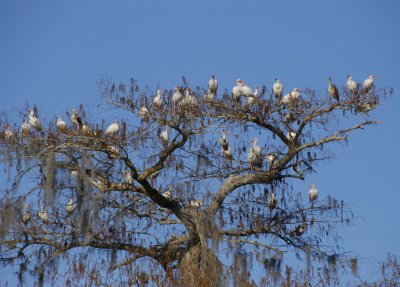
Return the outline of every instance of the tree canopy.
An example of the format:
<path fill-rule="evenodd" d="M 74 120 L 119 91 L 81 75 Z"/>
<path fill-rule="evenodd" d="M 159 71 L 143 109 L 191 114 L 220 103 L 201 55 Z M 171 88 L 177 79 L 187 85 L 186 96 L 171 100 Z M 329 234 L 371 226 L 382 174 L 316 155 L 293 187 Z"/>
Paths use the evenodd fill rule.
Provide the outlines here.
<path fill-rule="evenodd" d="M 169 284 L 185 286 L 259 286 L 305 284 L 339 284 L 339 276 L 332 276 L 340 266 L 357 274 L 357 259 L 346 255 L 340 248 L 336 227 L 340 224 L 348 224 L 353 218 L 352 212 L 344 202 L 326 194 L 318 194 L 318 181 L 309 190 L 295 190 L 293 183 L 318 170 L 318 163 L 332 158 L 331 144 L 348 142 L 351 133 L 380 122 L 370 119 L 369 113 L 392 91 L 374 85 L 351 83 L 351 76 L 346 85 L 333 85 L 329 78 L 328 89 L 279 89 L 280 82 L 252 90 L 239 79 L 233 90 L 222 90 L 213 75 L 207 88 L 189 86 L 185 78 L 175 89 L 151 91 L 147 88 L 141 89 L 133 78 L 129 83 L 114 83 L 106 78 L 100 84 L 100 94 L 103 101 L 98 119 L 83 104 L 55 120 L 45 120 L 40 117 L 40 109 L 35 106 L 21 112 L 22 125 L 8 121 L 6 115 L 1 119 L 0 152 L 8 182 L 1 192 L 0 257 L 3 263 L 18 267 L 18 277 L 21 284 L 31 275 L 39 285 L 64 279 L 66 285 L 142 286 L 147 285 L 165 286 Z M 287 254 L 294 254 L 307 259 L 307 268 L 301 274 L 288 264 L 283 271 L 282 260 Z M 263 267 L 266 274 L 259 276 L 254 270 L 256 265 Z M 391 257 L 390 266 L 398 269 L 397 262 Z"/>

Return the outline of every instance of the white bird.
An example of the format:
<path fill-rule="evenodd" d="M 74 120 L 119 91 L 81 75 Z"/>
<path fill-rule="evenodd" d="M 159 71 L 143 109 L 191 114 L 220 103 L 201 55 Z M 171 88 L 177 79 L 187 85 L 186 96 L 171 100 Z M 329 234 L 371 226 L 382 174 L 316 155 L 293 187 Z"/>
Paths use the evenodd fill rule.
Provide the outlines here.
<path fill-rule="evenodd" d="M 88 124 L 83 124 L 82 127 L 82 132 L 85 134 L 89 135 L 93 133 L 92 129 L 91 128 Z"/>
<path fill-rule="evenodd" d="M 66 125 L 65 121 L 63 121 L 59 116 L 57 119 L 56 125 L 58 129 L 62 132 L 63 132 L 67 129 L 67 125 Z"/>
<path fill-rule="evenodd" d="M 71 214 L 74 210 L 76 206 L 74 203 L 72 196 L 69 200 L 69 201 L 66 206 L 66 212 L 69 214 Z"/>
<path fill-rule="evenodd" d="M 261 168 L 262 167 L 263 159 L 261 155 L 261 147 L 256 145 L 257 141 L 257 137 L 252 140 L 253 145 L 250 149 L 247 155 L 247 157 L 248 161 L 251 166 L 256 166 Z"/>
<path fill-rule="evenodd" d="M 162 91 L 159 89 L 158 89 L 155 97 L 154 98 L 153 102 L 153 106 L 158 109 L 162 109 L 163 104 L 162 97 Z"/>
<path fill-rule="evenodd" d="M 294 132 L 290 132 L 290 130 L 287 134 L 287 138 L 291 141 L 294 140 L 294 139 L 296 135 L 296 133 Z"/>
<path fill-rule="evenodd" d="M 213 93 L 208 89 L 206 93 L 204 95 L 204 99 L 207 101 L 212 101 L 214 99 L 215 95 L 214 93 Z"/>
<path fill-rule="evenodd" d="M 274 153 L 268 153 L 266 156 L 267 161 L 272 164 L 277 158 L 277 155 Z"/>
<path fill-rule="evenodd" d="M 180 106 L 184 106 L 190 108 L 191 108 L 197 105 L 197 101 L 196 98 L 191 95 L 191 90 L 189 87 L 185 89 L 185 97 L 181 100 L 179 104 Z"/>
<path fill-rule="evenodd" d="M 277 78 L 276 77 L 275 82 L 273 85 L 273 92 L 277 100 L 281 100 L 280 99 L 282 96 L 283 90 L 283 86 L 279 79 Z"/>
<path fill-rule="evenodd" d="M 295 88 L 290 92 L 288 93 L 283 97 L 282 102 L 285 105 L 292 105 L 296 104 L 297 101 L 300 97 L 300 89 L 296 88 Z"/>
<path fill-rule="evenodd" d="M 272 210 L 276 207 L 277 203 L 277 200 L 275 196 L 275 193 L 272 191 L 270 194 L 268 205 L 269 205 L 270 212 L 272 212 Z"/>
<path fill-rule="evenodd" d="M 4 132 L 5 139 L 10 141 L 14 139 L 14 133 L 11 129 L 8 123 L 7 126 Z"/>
<path fill-rule="evenodd" d="M 119 122 L 117 121 L 109 125 L 107 129 L 106 130 L 105 135 L 108 136 L 112 136 L 118 133 L 119 129 Z"/>
<path fill-rule="evenodd" d="M 330 76 L 328 79 L 328 92 L 331 96 L 333 98 L 337 101 L 339 101 L 339 93 L 337 88 L 333 83 L 332 85 L 331 78 Z"/>
<path fill-rule="evenodd" d="M 30 125 L 38 131 L 40 131 L 42 129 L 41 124 L 41 122 L 38 116 L 36 115 L 34 110 L 29 110 L 29 121 Z"/>
<path fill-rule="evenodd" d="M 374 80 L 374 75 L 369 75 L 367 79 L 363 82 L 363 92 L 366 93 L 372 88 Z"/>
<path fill-rule="evenodd" d="M 250 96 L 253 94 L 250 88 L 246 85 L 244 85 L 244 83 L 241 79 L 237 79 L 236 82 L 237 85 L 232 89 L 232 96 L 235 102 L 236 100 L 236 102 L 240 101 L 240 97 L 243 96 Z"/>
<path fill-rule="evenodd" d="M 166 126 L 164 132 L 163 130 L 160 134 L 160 139 L 163 146 L 164 146 L 168 145 L 169 139 L 169 133 L 168 135 L 169 126 Z"/>
<path fill-rule="evenodd" d="M 167 190 L 162 193 L 163 196 L 168 199 L 171 199 L 172 197 L 173 186 L 171 185 L 169 185 Z"/>
<path fill-rule="evenodd" d="M 256 87 L 255 87 L 253 95 L 250 95 L 247 100 L 247 105 L 250 106 L 254 104 L 258 97 L 258 92 L 259 92 L 257 84 Z"/>
<path fill-rule="evenodd" d="M 29 135 L 30 129 L 30 125 L 26 120 L 24 116 L 23 121 L 23 122 L 21 126 L 21 130 L 22 136 L 26 136 Z"/>
<path fill-rule="evenodd" d="M 354 94 L 356 92 L 357 88 L 357 84 L 353 79 L 352 81 L 352 76 L 350 75 L 348 75 L 348 79 L 346 83 L 346 86 L 348 90 Z"/>
<path fill-rule="evenodd" d="M 252 141 L 253 145 L 252 149 L 256 155 L 256 156 L 260 157 L 261 155 L 261 146 L 257 146 L 256 144 L 257 142 L 257 138 L 254 138 Z"/>
<path fill-rule="evenodd" d="M 47 212 L 43 207 L 42 210 L 38 212 L 38 216 L 41 221 L 45 224 L 49 223 L 48 222 L 49 216 Z"/>
<path fill-rule="evenodd" d="M 316 199 L 318 195 L 318 191 L 316 187 L 316 185 L 312 184 L 311 183 L 309 190 L 309 198 L 312 204 L 313 204 L 313 203 Z"/>
<path fill-rule="evenodd" d="M 219 143 L 223 149 L 228 149 L 229 143 L 229 142 L 226 136 L 227 136 L 228 132 L 226 130 L 222 130 L 222 135 L 220 139 L 219 137 Z"/>
<path fill-rule="evenodd" d="M 22 219 L 24 224 L 26 224 L 30 221 L 31 217 L 30 209 L 28 204 L 24 204 L 23 207 Z"/>
<path fill-rule="evenodd" d="M 200 200 L 191 200 L 189 204 L 190 206 L 194 208 L 198 208 L 202 206 L 203 206 L 203 202 Z"/>
<path fill-rule="evenodd" d="M 217 91 L 218 86 L 218 82 L 216 78 L 215 79 L 215 75 L 212 75 L 210 81 L 209 79 L 208 87 L 211 93 L 215 95 Z"/>
<path fill-rule="evenodd" d="M 147 122 L 149 118 L 149 112 L 146 106 L 143 105 L 139 110 L 139 113 L 138 113 L 141 119 L 145 122 Z"/>
<path fill-rule="evenodd" d="M 82 120 L 80 116 L 78 114 L 75 108 L 73 108 L 72 111 L 72 113 L 70 118 L 72 123 L 76 128 L 80 130 L 81 128 L 82 130 Z"/>
<path fill-rule="evenodd" d="M 130 170 L 126 170 L 125 173 L 125 182 L 129 184 L 132 184 L 133 182 L 133 178 Z"/>
<path fill-rule="evenodd" d="M 176 107 L 179 103 L 182 100 L 183 96 L 179 88 L 179 86 L 176 86 L 175 88 L 175 92 L 172 96 L 172 100 L 174 113 L 176 111 Z"/>

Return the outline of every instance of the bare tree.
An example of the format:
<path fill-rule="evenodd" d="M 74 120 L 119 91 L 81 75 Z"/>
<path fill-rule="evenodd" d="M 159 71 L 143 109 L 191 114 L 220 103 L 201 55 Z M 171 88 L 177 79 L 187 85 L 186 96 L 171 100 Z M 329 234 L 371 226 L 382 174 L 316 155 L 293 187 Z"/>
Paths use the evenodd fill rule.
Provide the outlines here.
<path fill-rule="evenodd" d="M 315 265 L 332 266 L 340 264 L 354 267 L 355 262 L 343 255 L 335 245 L 338 239 L 335 227 L 352 219 L 351 212 L 344 203 L 331 197 L 317 196 L 317 186 L 309 199 L 307 191 L 293 189 L 292 183 L 315 171 L 318 162 L 331 158 L 329 146 L 337 142 L 346 142 L 350 133 L 380 122 L 369 119 L 368 113 L 390 92 L 376 87 L 349 89 L 344 87 L 334 90 L 330 81 L 329 91 L 295 90 L 285 95 L 265 87 L 257 94 L 243 88 L 243 82 L 238 82 L 239 88 L 232 94 L 226 91 L 218 93 L 214 76 L 208 90 L 189 87 L 185 79 L 183 87 L 151 93 L 140 89 L 135 81 L 117 84 L 104 79 L 100 86 L 101 96 L 119 117 L 115 123 L 112 119 L 92 120 L 83 106 L 57 121 L 42 121 L 35 106 L 26 116 L 21 128 L 3 118 L 0 155 L 10 182 L 1 192 L 0 256 L 3 263 L 19 267 L 18 277 L 21 283 L 32 275 L 38 285 L 55 280 L 65 280 L 66 285 L 142 286 L 146 285 L 217 286 L 268 286 L 272 284 L 292 285 L 293 269 L 287 265 L 285 277 L 280 275 L 282 259 L 287 252 L 307 257 L 308 266 L 300 282 L 313 282 L 337 279 L 313 273 Z M 256 279 L 252 273 L 254 263 L 266 268 L 265 277 Z M 66 271 L 59 274 L 60 263 Z"/>

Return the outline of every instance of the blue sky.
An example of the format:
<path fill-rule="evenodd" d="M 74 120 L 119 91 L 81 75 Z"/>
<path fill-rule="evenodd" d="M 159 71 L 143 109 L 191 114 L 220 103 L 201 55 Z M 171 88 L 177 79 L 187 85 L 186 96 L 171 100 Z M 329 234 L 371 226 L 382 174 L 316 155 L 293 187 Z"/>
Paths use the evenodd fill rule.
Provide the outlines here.
<path fill-rule="evenodd" d="M 400 138 L 396 108 L 400 105 L 399 92 L 400 36 L 399 1 L 246 1 L 122 1 L 66 1 L 0 1 L 0 86 L 1 110 L 13 114 L 27 103 L 39 105 L 42 118 L 50 119 L 81 103 L 91 106 L 99 103 L 98 82 L 101 78 L 108 77 L 116 81 L 127 81 L 132 76 L 155 91 L 157 85 L 169 89 L 179 83 L 184 74 L 191 85 L 205 85 L 211 73 L 217 74 L 221 87 L 230 89 L 234 84 L 234 80 L 239 77 L 252 86 L 272 83 L 275 77 L 280 77 L 286 87 L 308 87 L 319 90 L 326 88 L 328 76 L 332 76 L 335 83 L 343 83 L 350 72 L 354 79 L 361 82 L 370 74 L 375 74 L 377 86 L 395 88 L 395 95 L 385 101 L 372 115 L 384 124 L 355 132 L 347 146 L 337 145 L 333 148 L 336 158 L 320 166 L 317 174 L 305 180 L 303 187 L 316 181 L 321 193 L 330 194 L 349 203 L 357 219 L 354 226 L 339 230 L 344 240 L 344 248 L 363 258 L 366 263 L 383 259 L 389 251 L 399 256 L 400 192 L 396 182 L 400 176 L 398 142 Z"/>

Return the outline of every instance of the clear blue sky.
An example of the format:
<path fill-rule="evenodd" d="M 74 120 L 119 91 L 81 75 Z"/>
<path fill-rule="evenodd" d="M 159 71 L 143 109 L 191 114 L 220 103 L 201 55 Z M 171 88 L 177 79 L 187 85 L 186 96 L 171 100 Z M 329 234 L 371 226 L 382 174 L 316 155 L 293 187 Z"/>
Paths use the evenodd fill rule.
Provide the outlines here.
<path fill-rule="evenodd" d="M 337 83 L 344 82 L 350 72 L 355 80 L 362 81 L 370 74 L 375 74 L 377 86 L 394 87 L 396 94 L 371 114 L 382 121 L 383 125 L 356 132 L 347 146 L 336 145 L 334 149 L 337 158 L 319 166 L 318 173 L 305 181 L 304 188 L 314 181 L 318 184 L 321 195 L 330 194 L 349 203 L 358 218 L 354 226 L 339 230 L 344 240 L 344 247 L 368 262 L 384 258 L 389 251 L 400 256 L 399 240 L 400 236 L 400 190 L 397 183 L 400 176 L 399 129 L 396 108 L 400 106 L 399 94 L 400 34 L 399 1 L 229 1 L 102 1 L 46 1 L 0 1 L 0 85 L 1 111 L 12 112 L 24 106 L 26 102 L 39 105 L 42 118 L 50 118 L 80 104 L 91 105 L 98 104 L 98 81 L 105 76 L 117 81 L 126 81 L 131 77 L 138 79 L 140 84 L 149 86 L 154 90 L 158 84 L 164 88 L 173 88 L 184 74 L 191 85 L 205 85 L 211 73 L 216 73 L 222 87 L 231 88 L 238 77 L 253 85 L 271 84 L 278 75 L 287 87 L 325 89 L 328 75 Z"/>

